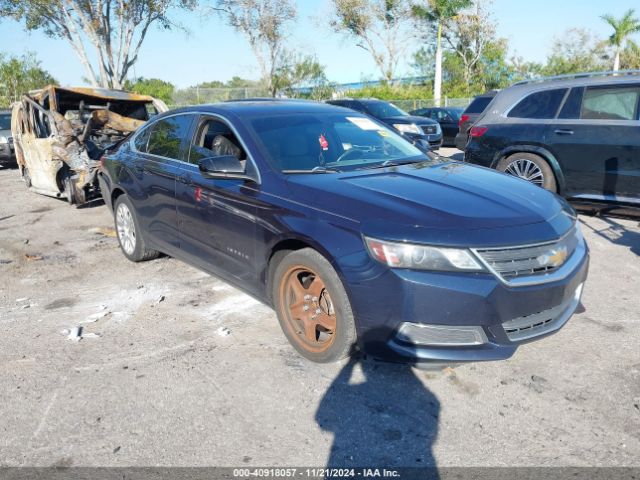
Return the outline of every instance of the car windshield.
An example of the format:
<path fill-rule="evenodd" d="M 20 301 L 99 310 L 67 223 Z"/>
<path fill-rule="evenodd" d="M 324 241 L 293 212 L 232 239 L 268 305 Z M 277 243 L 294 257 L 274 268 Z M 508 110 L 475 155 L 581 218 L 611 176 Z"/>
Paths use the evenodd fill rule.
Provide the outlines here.
<path fill-rule="evenodd" d="M 301 113 L 273 116 L 261 116 L 250 119 L 250 124 L 268 154 L 270 161 L 275 168 L 285 173 L 317 172 L 322 173 L 379 167 L 398 164 L 423 161 L 429 159 L 422 152 L 401 137 L 382 125 L 367 117 L 358 114 L 326 113 Z"/>
<path fill-rule="evenodd" d="M 0 114 L 0 130 L 10 130 L 11 128 L 11 114 Z"/>
<path fill-rule="evenodd" d="M 367 112 L 373 116 L 379 118 L 385 118 L 401 116 L 405 116 L 409 115 L 409 114 L 391 103 L 379 101 L 373 101 L 371 102 L 363 102 L 363 105 Z"/>

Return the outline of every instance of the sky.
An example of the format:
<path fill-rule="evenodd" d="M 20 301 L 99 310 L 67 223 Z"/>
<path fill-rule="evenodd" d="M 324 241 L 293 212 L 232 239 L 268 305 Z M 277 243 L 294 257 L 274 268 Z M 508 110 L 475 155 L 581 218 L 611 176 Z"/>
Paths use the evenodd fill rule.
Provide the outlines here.
<path fill-rule="evenodd" d="M 167 80 L 182 88 L 213 80 L 225 81 L 234 76 L 255 79 L 259 78 L 259 72 L 250 48 L 242 36 L 228 27 L 218 17 L 205 15 L 201 12 L 191 13 L 180 12 L 175 18 L 189 31 L 150 29 L 132 75 Z M 609 28 L 599 17 L 606 12 L 618 17 L 635 5 L 635 0 L 610 0 L 603 2 L 592 0 L 493 0 L 492 9 L 498 36 L 507 38 L 511 55 L 516 54 L 530 61 L 544 61 L 554 39 L 569 28 L 579 27 L 591 30 L 602 38 L 609 36 Z M 380 78 L 376 68 L 368 53 L 342 37 L 331 32 L 328 27 L 329 0 L 297 0 L 299 16 L 288 46 L 315 55 L 324 67 L 329 80 L 343 83 Z M 3 18 L 0 22 L 0 53 L 20 55 L 28 51 L 36 52 L 42 66 L 64 85 L 82 85 L 86 75 L 71 47 L 63 40 L 50 38 L 39 32 L 26 33 L 20 23 Z M 408 62 L 400 70 L 400 75 L 412 75 Z M 420 45 L 416 42 L 415 47 L 408 50 L 416 50 Z"/>

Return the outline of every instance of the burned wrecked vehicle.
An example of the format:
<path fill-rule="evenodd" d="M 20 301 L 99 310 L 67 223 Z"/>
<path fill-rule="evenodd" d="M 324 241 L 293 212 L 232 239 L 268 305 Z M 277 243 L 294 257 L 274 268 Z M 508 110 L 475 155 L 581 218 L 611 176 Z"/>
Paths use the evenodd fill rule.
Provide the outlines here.
<path fill-rule="evenodd" d="M 72 204 L 80 205 L 93 198 L 99 189 L 95 174 L 102 154 L 141 126 L 153 115 L 168 110 L 164 102 L 148 96 L 104 89 L 48 86 L 24 96 L 13 106 L 11 126 L 14 140 L 16 160 L 27 187 L 38 193 L 56 197 L 65 197 Z"/>

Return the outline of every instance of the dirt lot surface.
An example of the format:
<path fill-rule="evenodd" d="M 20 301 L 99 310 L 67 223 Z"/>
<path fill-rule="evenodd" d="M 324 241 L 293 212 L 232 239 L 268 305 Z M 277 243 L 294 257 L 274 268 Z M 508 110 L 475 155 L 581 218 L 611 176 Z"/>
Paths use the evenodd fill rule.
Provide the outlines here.
<path fill-rule="evenodd" d="M 523 347 L 508 361 L 462 366 L 433 373 L 363 360 L 318 366 L 301 359 L 287 343 L 272 311 L 234 288 L 169 257 L 140 264 L 129 263 L 120 252 L 112 227 L 112 219 L 106 207 L 74 209 L 62 201 L 27 192 L 15 169 L 0 171 L 0 466 L 145 466 L 149 465 L 214 466 L 352 465 L 437 466 L 567 465 L 640 466 L 640 231 L 637 221 L 582 216 L 583 231 L 592 250 L 591 272 L 583 296 L 584 312 L 575 316 L 559 334 Z M 69 330 L 82 325 L 85 337 L 79 342 L 68 339 Z"/>

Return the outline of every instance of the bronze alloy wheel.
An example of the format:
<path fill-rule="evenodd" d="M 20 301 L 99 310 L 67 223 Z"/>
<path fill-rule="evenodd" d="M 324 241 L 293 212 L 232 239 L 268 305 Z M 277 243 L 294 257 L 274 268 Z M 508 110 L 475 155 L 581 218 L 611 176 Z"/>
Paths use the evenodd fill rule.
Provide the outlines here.
<path fill-rule="evenodd" d="M 303 350 L 316 353 L 324 352 L 332 345 L 335 339 L 337 320 L 333 302 L 322 278 L 307 266 L 295 265 L 288 268 L 282 277 L 279 288 L 280 302 L 286 326 L 292 334 L 291 336 Z"/>

